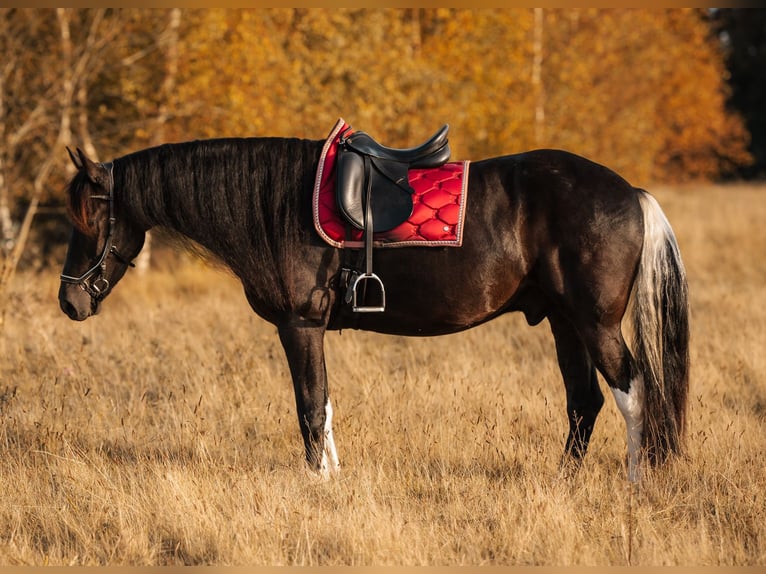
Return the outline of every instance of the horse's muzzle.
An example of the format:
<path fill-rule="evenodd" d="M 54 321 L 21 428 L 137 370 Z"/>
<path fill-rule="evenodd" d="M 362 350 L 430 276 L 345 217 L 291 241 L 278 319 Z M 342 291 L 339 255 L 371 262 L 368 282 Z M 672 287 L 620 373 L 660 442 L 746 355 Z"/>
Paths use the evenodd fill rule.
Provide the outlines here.
<path fill-rule="evenodd" d="M 66 284 L 62 284 L 59 293 L 59 301 L 61 309 L 71 320 L 82 321 L 97 313 L 99 309 L 99 302 L 94 299 L 78 285 Z"/>

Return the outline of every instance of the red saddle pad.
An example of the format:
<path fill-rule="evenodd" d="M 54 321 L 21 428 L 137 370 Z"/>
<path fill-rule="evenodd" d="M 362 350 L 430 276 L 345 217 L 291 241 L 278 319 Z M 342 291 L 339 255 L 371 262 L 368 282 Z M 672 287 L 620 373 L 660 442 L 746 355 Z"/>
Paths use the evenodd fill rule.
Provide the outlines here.
<path fill-rule="evenodd" d="M 431 169 L 410 169 L 409 174 L 409 184 L 415 191 L 413 198 L 414 209 L 410 218 L 400 225 L 388 231 L 374 234 L 374 246 L 380 247 L 423 246 L 446 246 L 459 247 L 462 243 L 467 187 L 469 161 L 447 163 L 440 167 Z M 339 138 L 339 134 L 350 127 L 340 118 L 325 142 L 316 175 L 313 197 L 314 224 L 317 232 L 327 243 L 335 247 L 363 248 L 363 231 L 354 229 L 349 240 L 346 236 L 346 224 L 337 205 L 335 181 L 335 163 Z"/>

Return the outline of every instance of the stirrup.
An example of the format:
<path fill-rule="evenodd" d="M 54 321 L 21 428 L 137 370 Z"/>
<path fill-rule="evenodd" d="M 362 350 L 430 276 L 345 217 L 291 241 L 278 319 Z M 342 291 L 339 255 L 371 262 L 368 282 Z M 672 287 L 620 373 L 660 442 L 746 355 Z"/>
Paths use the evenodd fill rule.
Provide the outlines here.
<path fill-rule="evenodd" d="M 347 301 L 350 292 L 353 312 L 358 313 L 385 312 L 385 288 L 380 278 L 374 273 L 355 274 L 355 272 L 347 293 Z M 381 299 L 379 306 L 366 306 L 357 302 L 357 288 L 361 282 L 367 282 L 372 281 L 377 283 L 380 287 Z"/>

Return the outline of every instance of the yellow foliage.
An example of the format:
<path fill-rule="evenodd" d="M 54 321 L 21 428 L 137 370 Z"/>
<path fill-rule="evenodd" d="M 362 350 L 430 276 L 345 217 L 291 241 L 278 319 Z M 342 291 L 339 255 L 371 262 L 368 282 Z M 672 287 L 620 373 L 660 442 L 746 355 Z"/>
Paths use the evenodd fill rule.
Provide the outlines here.
<path fill-rule="evenodd" d="M 186 11 L 175 107 L 184 112 L 169 131 L 177 139 L 231 135 L 274 135 L 322 138 L 339 116 L 391 146 L 413 146 L 445 123 L 450 123 L 453 158 L 474 159 L 521 151 L 537 146 L 565 148 L 611 166 L 639 183 L 716 176 L 726 165 L 747 163 L 747 134 L 740 119 L 726 111 L 722 56 L 698 10 L 544 9 L 540 94 L 532 86 L 534 15 L 531 9 L 282 9 Z M 536 106 L 543 111 L 542 140 L 536 138 Z"/>

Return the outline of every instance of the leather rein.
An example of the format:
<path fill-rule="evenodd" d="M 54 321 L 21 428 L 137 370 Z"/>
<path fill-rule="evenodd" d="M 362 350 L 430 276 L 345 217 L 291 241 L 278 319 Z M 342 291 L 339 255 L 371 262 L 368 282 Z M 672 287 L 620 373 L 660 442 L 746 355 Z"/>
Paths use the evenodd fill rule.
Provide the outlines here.
<path fill-rule="evenodd" d="M 76 277 L 61 273 L 60 278 L 62 283 L 78 285 L 94 299 L 99 300 L 103 298 L 110 285 L 105 276 L 107 259 L 111 253 L 119 262 L 130 267 L 136 266 L 130 260 L 122 256 L 113 243 L 113 239 L 116 220 L 114 213 L 114 189 L 113 162 L 100 164 L 108 171 L 108 194 L 96 195 L 91 195 L 89 199 L 94 199 L 107 201 L 109 214 L 106 240 L 102 251 L 96 263 L 81 275 Z"/>

